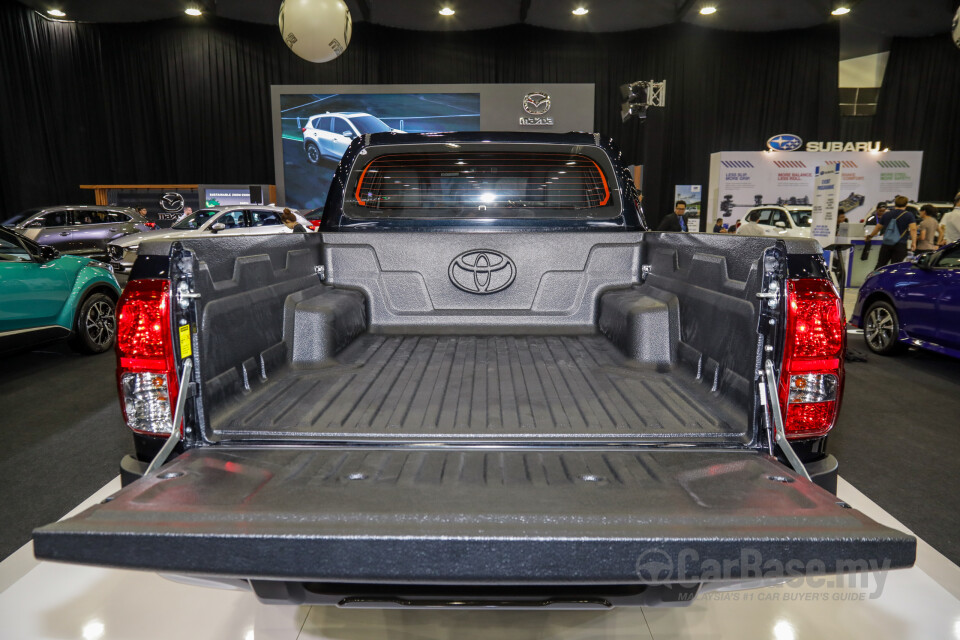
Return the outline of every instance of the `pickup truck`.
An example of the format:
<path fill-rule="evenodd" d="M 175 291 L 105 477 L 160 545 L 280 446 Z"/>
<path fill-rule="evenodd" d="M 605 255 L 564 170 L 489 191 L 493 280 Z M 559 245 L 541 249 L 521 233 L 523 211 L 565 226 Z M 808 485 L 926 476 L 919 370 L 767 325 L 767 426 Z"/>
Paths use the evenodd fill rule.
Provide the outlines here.
<path fill-rule="evenodd" d="M 687 604 L 700 592 L 782 582 L 795 576 L 903 568 L 915 562 L 915 538 L 873 522 L 835 497 L 837 462 L 824 448 L 842 399 L 845 340 L 843 309 L 815 241 L 648 231 L 628 172 L 613 144 L 591 134 L 381 133 L 355 138 L 337 168 L 318 233 L 150 241 L 142 244 L 118 310 L 118 384 L 125 420 L 134 433 L 137 454 L 121 461 L 125 487 L 103 504 L 34 532 L 35 555 L 43 559 L 152 571 L 250 587 L 262 601 L 333 604 L 346 607 L 596 607 Z"/>

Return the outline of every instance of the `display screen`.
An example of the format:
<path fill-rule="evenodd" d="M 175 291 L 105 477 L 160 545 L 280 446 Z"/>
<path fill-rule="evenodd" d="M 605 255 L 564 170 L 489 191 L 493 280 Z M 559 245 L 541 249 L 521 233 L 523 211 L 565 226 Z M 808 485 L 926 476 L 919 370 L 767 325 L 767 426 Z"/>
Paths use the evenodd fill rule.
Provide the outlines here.
<path fill-rule="evenodd" d="M 204 206 L 211 207 L 227 205 L 250 204 L 251 202 L 250 188 L 231 189 L 207 189 L 204 193 Z"/>
<path fill-rule="evenodd" d="M 322 206 L 325 202 L 335 168 L 349 145 L 355 137 L 368 133 L 398 131 L 411 133 L 480 130 L 480 93 L 359 94 L 338 93 L 334 94 L 280 94 L 280 124 L 282 141 L 283 180 L 286 205 L 305 212 Z"/>

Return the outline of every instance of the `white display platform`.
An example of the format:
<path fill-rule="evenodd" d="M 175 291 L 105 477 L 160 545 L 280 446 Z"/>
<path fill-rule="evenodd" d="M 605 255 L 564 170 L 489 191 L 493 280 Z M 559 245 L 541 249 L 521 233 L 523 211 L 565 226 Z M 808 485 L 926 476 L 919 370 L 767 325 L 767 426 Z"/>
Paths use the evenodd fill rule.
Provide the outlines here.
<path fill-rule="evenodd" d="M 762 638 L 796 640 L 803 638 L 960 639 L 960 569 L 920 540 L 917 567 L 876 576 L 821 577 L 822 585 L 801 581 L 764 589 L 703 595 L 687 608 L 623 608 L 605 612 L 559 611 L 349 610 L 326 607 L 262 605 L 251 593 L 181 585 L 150 573 L 71 566 L 34 560 L 30 543 L 0 564 L 0 638 L 32 639 L 149 639 L 192 638 L 210 640 L 338 639 L 374 640 L 403 638 L 455 640 L 533 638 L 607 639 Z M 839 497 L 879 522 L 905 528 L 841 478 Z M 117 478 L 75 510 L 92 505 L 120 488 Z"/>

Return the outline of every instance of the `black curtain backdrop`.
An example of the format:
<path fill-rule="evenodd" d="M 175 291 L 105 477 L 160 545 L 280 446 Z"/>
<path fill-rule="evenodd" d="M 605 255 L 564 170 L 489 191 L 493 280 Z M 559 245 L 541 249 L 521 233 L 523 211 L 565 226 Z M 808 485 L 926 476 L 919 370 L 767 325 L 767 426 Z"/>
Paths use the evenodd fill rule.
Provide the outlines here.
<path fill-rule="evenodd" d="M 873 132 L 875 125 L 875 116 L 841 116 L 840 121 L 840 137 L 836 140 L 845 141 L 874 141 Z"/>
<path fill-rule="evenodd" d="M 960 50 L 952 42 L 948 33 L 926 38 L 894 38 L 880 93 L 872 137 L 893 150 L 920 150 L 924 152 L 919 196 L 921 200 L 951 200 L 960 189 Z"/>
<path fill-rule="evenodd" d="M 0 214 L 46 204 L 92 201 L 92 193 L 79 190 L 78 184 L 115 183 L 274 183 L 269 86 L 275 84 L 495 83 L 595 82 L 596 130 L 617 140 L 628 163 L 644 163 L 644 206 L 652 225 L 672 209 L 674 184 L 708 184 L 709 153 L 725 150 L 761 150 L 769 136 L 791 132 L 807 140 L 835 140 L 840 131 L 837 101 L 838 30 L 833 26 L 765 34 L 715 31 L 679 24 L 648 30 L 610 34 L 559 32 L 521 25 L 485 31 L 425 33 L 358 24 L 345 55 L 329 64 L 310 64 L 288 52 L 276 28 L 208 17 L 132 24 L 82 24 L 49 22 L 19 4 L 0 2 Z M 666 108 L 651 109 L 646 122 L 621 123 L 619 86 L 632 80 L 667 80 Z"/>

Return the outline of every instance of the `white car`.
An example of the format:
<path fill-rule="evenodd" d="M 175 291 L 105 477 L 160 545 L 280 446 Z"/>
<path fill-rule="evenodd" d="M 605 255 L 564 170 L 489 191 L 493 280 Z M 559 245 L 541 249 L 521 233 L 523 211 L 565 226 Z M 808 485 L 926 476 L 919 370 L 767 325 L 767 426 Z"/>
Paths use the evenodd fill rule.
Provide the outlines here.
<path fill-rule="evenodd" d="M 110 261 L 116 272 L 124 272 L 129 270 L 137 256 L 138 249 L 141 242 L 150 239 L 174 239 L 207 236 L 217 234 L 223 236 L 256 235 L 293 232 L 282 223 L 281 217 L 284 207 L 242 204 L 201 209 L 178 221 L 170 228 L 130 235 L 109 244 L 107 250 Z M 308 232 L 312 232 L 312 227 L 309 221 L 292 208 L 298 222 Z"/>
<path fill-rule="evenodd" d="M 310 163 L 318 164 L 324 156 L 339 162 L 352 140 L 361 135 L 369 133 L 391 132 L 404 133 L 400 130 L 392 128 L 373 115 L 361 112 L 329 113 L 312 116 L 302 130 L 305 152 Z"/>
<path fill-rule="evenodd" d="M 811 220 L 812 206 L 770 205 L 762 205 L 751 209 L 744 215 L 744 221 L 754 212 L 759 212 L 757 223 L 763 227 L 764 235 L 778 237 L 796 237 L 811 238 Z"/>

